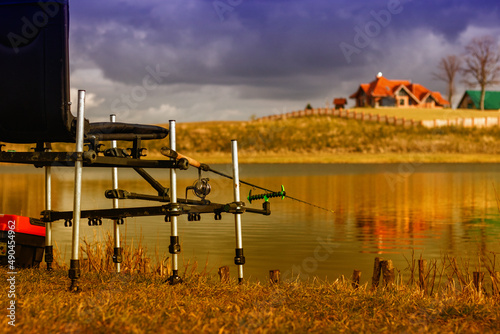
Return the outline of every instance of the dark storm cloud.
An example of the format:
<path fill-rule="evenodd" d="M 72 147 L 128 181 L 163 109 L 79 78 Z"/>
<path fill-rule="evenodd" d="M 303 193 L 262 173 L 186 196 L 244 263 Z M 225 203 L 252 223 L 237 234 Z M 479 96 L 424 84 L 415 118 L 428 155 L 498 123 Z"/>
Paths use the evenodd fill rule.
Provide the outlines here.
<path fill-rule="evenodd" d="M 448 40 L 453 40 L 471 24 L 490 26 L 498 26 L 498 20 L 500 16 L 498 1 L 490 0 L 469 1 L 457 0 L 425 1 L 412 0 L 408 5 L 408 9 L 401 15 L 394 17 L 394 24 L 398 29 L 407 30 L 423 27 L 428 28 L 437 33 L 443 34 Z"/>
<path fill-rule="evenodd" d="M 345 82 L 353 82 L 353 91 L 358 83 L 371 80 L 378 70 L 404 68 L 400 53 L 402 44 L 433 41 L 439 45 L 456 43 L 457 38 L 472 25 L 480 27 L 498 27 L 499 13 L 497 1 L 421 0 L 377 0 L 373 1 L 291 0 L 146 0 L 140 1 L 124 0 L 88 1 L 71 1 L 71 53 L 73 69 L 99 68 L 106 79 L 129 85 L 140 85 L 150 68 L 157 66 L 170 74 L 160 84 L 166 87 L 179 85 L 201 87 L 205 85 L 230 86 L 236 90 L 232 97 L 241 99 L 288 100 L 304 101 L 324 97 Z M 420 61 L 429 63 L 427 72 L 431 73 L 442 55 L 433 55 L 432 65 L 427 58 Z M 398 78 L 425 77 L 420 73 L 389 73 Z M 408 57 L 408 68 L 419 60 L 411 53 Z M 415 44 L 412 53 L 424 49 L 426 45 Z M 351 93 L 339 88 L 338 94 Z M 352 47 L 348 51 L 340 45 Z M 431 36 L 440 36 L 437 42 Z"/>
<path fill-rule="evenodd" d="M 257 1 L 244 1 L 230 13 L 226 13 L 225 21 L 220 21 L 211 1 L 180 1 L 152 2 L 122 3 L 105 2 L 103 7 L 100 2 L 88 1 L 72 8 L 72 34 L 73 56 L 83 55 L 103 69 L 105 75 L 114 80 L 123 81 L 136 80 L 135 74 L 143 72 L 146 64 L 163 63 L 173 75 L 169 83 L 229 84 L 253 84 L 255 79 L 292 78 L 302 74 L 324 74 L 344 65 L 343 55 L 339 51 L 338 43 L 343 31 L 349 30 L 348 19 L 336 18 L 336 8 L 326 1 L 312 2 L 308 4 L 290 1 L 263 2 Z"/>

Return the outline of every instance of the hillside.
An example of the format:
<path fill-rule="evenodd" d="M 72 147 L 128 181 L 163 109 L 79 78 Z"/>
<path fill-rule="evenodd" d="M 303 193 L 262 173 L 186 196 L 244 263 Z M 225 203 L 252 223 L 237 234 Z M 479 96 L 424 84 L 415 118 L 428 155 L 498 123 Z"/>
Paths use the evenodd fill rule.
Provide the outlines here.
<path fill-rule="evenodd" d="M 207 163 L 230 163 L 230 141 L 235 138 L 238 142 L 240 161 L 244 163 L 261 162 L 279 163 L 294 162 L 319 163 L 378 162 L 500 162 L 500 133 L 498 127 L 483 128 L 444 127 L 432 129 L 421 127 L 405 127 L 343 119 L 327 116 L 312 116 L 314 117 L 290 118 L 285 120 L 263 121 L 177 123 L 177 151 Z M 159 151 L 162 146 L 168 146 L 168 138 L 160 141 L 143 141 L 148 150 L 148 158 L 159 157 Z M 54 150 L 74 150 L 70 145 L 56 144 Z M 21 150 L 24 146 L 8 144 L 5 149 Z M 131 143 L 119 143 L 120 147 L 131 147 Z M 28 148 L 34 145 L 24 145 Z"/>
<path fill-rule="evenodd" d="M 257 162 L 264 160 L 275 162 L 392 162 L 413 160 L 430 162 L 435 161 L 453 162 L 474 161 L 500 161 L 496 156 L 500 151 L 500 133 L 498 127 L 486 128 L 474 128 L 446 127 L 431 129 L 420 127 L 398 127 L 375 123 L 343 119 L 324 116 L 318 116 L 263 122 L 214 122 L 177 124 L 177 150 L 194 156 L 200 155 L 208 159 L 212 156 L 217 157 L 229 157 L 231 139 L 237 139 L 242 161 Z M 155 152 L 161 145 L 150 146 L 150 151 Z"/>

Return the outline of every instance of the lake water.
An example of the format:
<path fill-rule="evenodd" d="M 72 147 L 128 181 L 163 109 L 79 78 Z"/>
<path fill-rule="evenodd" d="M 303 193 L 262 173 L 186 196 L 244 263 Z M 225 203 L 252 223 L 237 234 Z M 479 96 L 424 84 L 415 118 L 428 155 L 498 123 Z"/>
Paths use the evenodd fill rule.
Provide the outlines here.
<path fill-rule="evenodd" d="M 470 259 L 477 264 L 477 255 L 500 251 L 500 218 L 495 189 L 500 192 L 500 164 L 338 164 L 333 165 L 295 164 L 287 165 L 240 165 L 240 179 L 278 191 L 283 183 L 288 195 L 336 211 L 333 213 L 291 200 L 271 199 L 271 217 L 247 213 L 242 216 L 243 228 L 243 243 L 246 259 L 245 278 L 265 280 L 270 269 L 280 269 L 283 274 L 293 271 L 304 279 L 314 276 L 332 279 L 343 275 L 350 277 L 354 268 L 362 271 L 362 282 L 368 281 L 372 274 L 374 257 L 379 256 L 393 260 L 397 269 L 403 270 L 408 266 L 405 258 L 422 255 L 426 259 L 440 259 L 447 255 Z M 222 221 L 216 221 L 208 213 L 198 222 L 188 222 L 186 216 L 179 217 L 179 231 L 182 245 L 181 262 L 198 261 L 203 267 L 208 258 L 208 266 L 215 274 L 221 265 L 231 265 L 231 276 L 237 276 L 233 261 L 235 244 L 233 215 L 224 213 Z M 0 166 L 0 213 L 25 215 L 37 217 L 44 208 L 44 181 L 43 170 L 28 166 Z M 168 252 L 170 225 L 161 217 L 128 218 L 122 230 L 129 243 L 141 239 L 150 251 Z M 109 208 L 113 203 L 104 197 L 104 190 L 111 188 L 110 169 L 85 169 L 84 176 L 82 209 Z M 73 168 L 53 168 L 53 210 L 72 210 Z M 155 194 L 154 190 L 132 170 L 120 169 L 120 189 L 140 193 Z M 207 172 L 214 190 L 207 198 L 213 202 L 226 203 L 233 201 L 230 181 Z M 53 238 L 69 263 L 71 228 L 65 228 L 61 222 L 54 224 Z M 91 239 L 112 230 L 112 222 L 106 220 L 100 227 L 90 227 L 84 219 L 81 225 L 81 235 Z M 192 184 L 198 174 L 192 167 L 189 171 L 178 171 L 178 195 L 184 197 L 186 187 Z M 169 171 L 150 170 L 165 187 L 169 185 Z M 155 205 L 151 202 L 129 200 L 120 202 L 120 206 Z M 231 175 L 230 165 L 213 165 L 214 169 Z M 242 186 L 242 198 L 246 198 L 250 187 Z M 257 201 L 252 207 L 260 208 L 262 201 Z"/>

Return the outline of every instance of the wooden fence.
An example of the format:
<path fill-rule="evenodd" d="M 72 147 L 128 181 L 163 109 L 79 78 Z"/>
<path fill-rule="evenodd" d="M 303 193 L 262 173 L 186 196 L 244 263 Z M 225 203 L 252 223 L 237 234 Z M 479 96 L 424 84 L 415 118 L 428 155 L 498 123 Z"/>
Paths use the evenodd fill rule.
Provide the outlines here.
<path fill-rule="evenodd" d="M 499 126 L 500 122 L 500 113 L 498 117 L 486 117 L 464 118 L 445 119 L 419 120 L 407 119 L 403 117 L 399 117 L 368 113 L 345 110 L 322 108 L 316 109 L 309 109 L 281 114 L 267 116 L 257 119 L 257 121 L 264 121 L 303 117 L 323 115 L 349 119 L 353 119 L 361 121 L 375 122 L 400 126 L 422 126 L 428 128 L 447 126 L 478 127 L 486 127 Z"/>

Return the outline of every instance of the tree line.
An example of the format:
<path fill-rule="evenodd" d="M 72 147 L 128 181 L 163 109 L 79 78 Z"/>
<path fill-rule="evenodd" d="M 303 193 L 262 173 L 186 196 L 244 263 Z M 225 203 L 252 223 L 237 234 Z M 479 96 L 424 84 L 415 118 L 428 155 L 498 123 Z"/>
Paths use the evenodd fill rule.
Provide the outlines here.
<path fill-rule="evenodd" d="M 438 66 L 438 71 L 433 74 L 434 78 L 446 82 L 448 89 L 448 101 L 451 103 L 455 90 L 455 79 L 459 73 L 463 76 L 463 82 L 472 87 L 479 86 L 481 92 L 480 99 L 480 110 L 484 110 L 484 106 L 485 94 L 487 87 L 500 84 L 500 50 L 494 38 L 490 36 L 484 36 L 475 38 L 465 46 L 465 51 L 463 55 L 448 55 L 442 58 Z"/>

